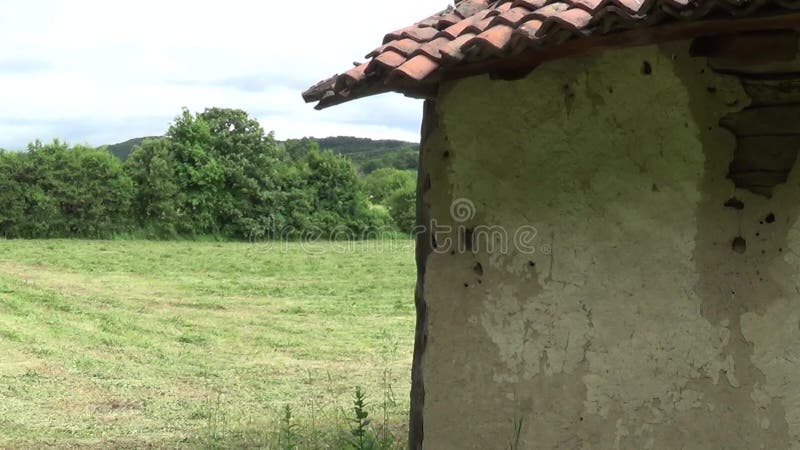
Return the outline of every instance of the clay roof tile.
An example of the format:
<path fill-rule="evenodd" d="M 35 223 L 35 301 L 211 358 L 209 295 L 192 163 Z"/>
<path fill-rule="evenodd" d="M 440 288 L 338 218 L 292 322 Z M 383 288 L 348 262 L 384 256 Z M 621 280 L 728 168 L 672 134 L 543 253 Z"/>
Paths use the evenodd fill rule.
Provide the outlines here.
<path fill-rule="evenodd" d="M 408 55 L 421 46 L 419 42 L 409 38 L 405 38 L 393 41 L 388 43 L 383 51 L 392 50 L 404 56 Z"/>
<path fill-rule="evenodd" d="M 455 4 L 414 24 L 387 34 L 382 45 L 367 55 L 370 61 L 316 84 L 304 93 L 304 100 L 319 102 L 318 107 L 325 107 L 362 97 L 392 90 L 408 93 L 427 91 L 423 87 L 448 78 L 446 71 L 462 76 L 490 71 L 495 63 L 510 64 L 510 58 L 532 58 L 530 64 L 520 59 L 513 64 L 535 66 L 537 51 L 555 50 L 569 41 L 612 34 L 640 31 L 636 42 L 657 42 L 666 34 L 649 31 L 658 27 L 675 26 L 704 18 L 696 27 L 686 27 L 698 35 L 703 34 L 703 24 L 724 21 L 731 23 L 744 19 L 762 20 L 766 23 L 772 20 L 793 29 L 800 23 L 800 0 L 457 0 Z M 616 39 L 605 45 L 622 45 L 624 40 Z M 433 74 L 444 71 L 442 77 Z"/>
<path fill-rule="evenodd" d="M 464 44 L 464 47 L 468 48 L 474 45 L 485 51 L 488 51 L 492 53 L 499 53 L 506 49 L 512 37 L 514 30 L 511 26 L 505 25 L 497 25 L 481 33 Z"/>
<path fill-rule="evenodd" d="M 422 80 L 436 70 L 440 66 L 437 62 L 425 55 L 417 55 L 406 62 L 393 71 L 391 76 L 394 77 L 402 76 L 417 81 Z"/>
<path fill-rule="evenodd" d="M 374 58 L 368 67 L 366 71 L 374 70 L 378 67 L 382 67 L 386 69 L 392 69 L 401 65 L 407 60 L 405 56 L 392 50 L 386 50 Z"/>

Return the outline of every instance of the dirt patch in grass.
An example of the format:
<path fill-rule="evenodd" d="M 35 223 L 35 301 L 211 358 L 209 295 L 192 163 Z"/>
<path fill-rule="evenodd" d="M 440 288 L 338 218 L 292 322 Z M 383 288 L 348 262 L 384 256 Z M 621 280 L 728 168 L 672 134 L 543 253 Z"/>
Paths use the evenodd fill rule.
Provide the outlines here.
<path fill-rule="evenodd" d="M 0 376 L 11 377 L 17 377 L 33 371 L 41 370 L 44 367 L 42 362 L 12 348 L 8 345 L 4 345 L 0 340 Z"/>

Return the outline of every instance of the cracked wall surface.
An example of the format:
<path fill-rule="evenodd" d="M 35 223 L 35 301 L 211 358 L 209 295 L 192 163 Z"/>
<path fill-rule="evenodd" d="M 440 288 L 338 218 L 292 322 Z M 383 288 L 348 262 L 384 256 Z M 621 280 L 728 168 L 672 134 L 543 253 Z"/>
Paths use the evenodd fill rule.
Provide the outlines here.
<path fill-rule="evenodd" d="M 800 448 L 800 226 L 797 222 L 800 173 L 795 169 L 770 199 L 737 189 L 727 177 L 737 139 L 718 124 L 724 116 L 746 108 L 750 101 L 738 79 L 712 72 L 703 58 L 688 57 L 689 42 L 675 44 L 628 49 L 544 64 L 522 80 L 506 82 L 475 77 L 443 85 L 436 103 L 436 127 L 428 131 L 423 146 L 423 166 L 431 181 L 422 198 L 426 216 L 434 220 L 436 246 L 425 262 L 424 294 L 427 305 L 427 346 L 420 362 L 424 380 L 424 449 L 615 449 Z M 455 201 L 470 206 L 465 217 L 452 207 Z"/>

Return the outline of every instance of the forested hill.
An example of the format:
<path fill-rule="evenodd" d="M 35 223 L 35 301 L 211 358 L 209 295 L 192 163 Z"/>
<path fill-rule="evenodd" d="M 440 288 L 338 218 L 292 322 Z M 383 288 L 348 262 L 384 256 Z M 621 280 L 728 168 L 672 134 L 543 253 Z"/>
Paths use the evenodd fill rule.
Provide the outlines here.
<path fill-rule="evenodd" d="M 148 137 L 143 137 L 131 139 L 127 141 L 107 146 L 108 151 L 110 152 L 121 160 L 125 161 L 135 147 L 141 144 L 146 140 L 159 138 L 154 136 L 150 136 Z"/>
<path fill-rule="evenodd" d="M 339 136 L 316 139 L 321 149 L 348 156 L 360 169 L 364 173 L 370 173 L 379 168 L 390 167 L 402 170 L 416 170 L 418 163 L 418 154 L 419 144 L 395 140 L 374 140 L 366 138 L 346 137 Z"/>
<path fill-rule="evenodd" d="M 418 162 L 417 155 L 419 144 L 415 143 L 396 140 L 376 140 L 365 138 L 339 136 L 335 137 L 293 139 L 278 143 L 288 147 L 300 146 L 305 148 L 314 140 L 321 150 L 328 150 L 349 157 L 356 165 L 362 173 L 367 174 L 384 167 L 390 167 L 402 170 L 416 170 Z M 148 139 L 153 139 L 157 137 L 144 137 L 133 139 L 120 143 L 107 146 L 109 151 L 123 161 L 127 159 L 133 148 Z"/>

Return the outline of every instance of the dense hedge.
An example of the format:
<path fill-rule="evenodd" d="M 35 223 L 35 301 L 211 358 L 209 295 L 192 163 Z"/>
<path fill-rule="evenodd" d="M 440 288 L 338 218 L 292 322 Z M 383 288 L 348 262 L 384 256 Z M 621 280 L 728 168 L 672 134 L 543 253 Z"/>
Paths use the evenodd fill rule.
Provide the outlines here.
<path fill-rule="evenodd" d="M 66 145 L 58 141 L 48 144 L 34 143 L 24 152 L 0 152 L 0 236 L 8 238 L 62 238 L 69 237 L 108 238 L 120 235 L 141 235 L 152 238 L 190 237 L 208 235 L 234 239 L 358 237 L 397 227 L 390 217 L 397 217 L 405 230 L 408 213 L 398 211 L 411 188 L 406 174 L 390 189 L 380 185 L 383 207 L 373 205 L 351 161 L 310 143 L 301 149 L 280 145 L 243 111 L 213 108 L 195 115 L 185 110 L 173 122 L 164 138 L 148 140 L 135 148 L 124 164 L 105 149 Z"/>

